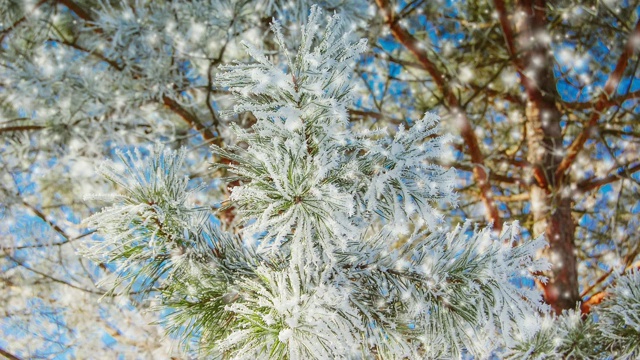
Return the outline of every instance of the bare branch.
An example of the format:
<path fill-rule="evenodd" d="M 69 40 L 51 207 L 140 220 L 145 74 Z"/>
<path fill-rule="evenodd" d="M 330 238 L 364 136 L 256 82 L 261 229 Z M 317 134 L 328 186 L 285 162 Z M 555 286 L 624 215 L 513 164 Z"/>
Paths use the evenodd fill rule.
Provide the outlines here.
<path fill-rule="evenodd" d="M 218 144 L 221 142 L 221 138 L 217 137 L 211 132 L 210 128 L 206 126 L 194 115 L 185 109 L 179 104 L 174 100 L 164 95 L 162 99 L 165 106 L 166 106 L 179 116 L 192 127 L 201 133 L 205 141 L 206 141 Z"/>
<path fill-rule="evenodd" d="M 17 126 L 1 127 L 0 130 L 0 134 L 6 132 L 30 131 L 36 131 L 44 129 L 46 127 L 39 125 L 24 125 L 22 126 Z"/>
<path fill-rule="evenodd" d="M 520 71 L 520 66 L 519 62 L 516 57 L 517 52 L 515 46 L 514 39 L 515 41 L 515 36 L 510 26 L 504 2 L 503 0 L 494 0 L 494 5 L 495 5 L 499 20 L 505 40 L 509 54 L 514 60 L 517 69 Z"/>
<path fill-rule="evenodd" d="M 22 359 L 15 355 L 0 347 L 0 354 L 10 360 L 22 360 Z"/>
<path fill-rule="evenodd" d="M 25 14 L 11 25 L 2 31 L 0 33 L 0 44 L 8 34 L 23 22 L 27 19 L 28 14 Z M 42 5 L 48 1 L 49 0 L 41 0 L 33 6 L 29 11 L 33 11 L 37 9 Z"/>
<path fill-rule="evenodd" d="M 503 202 L 519 202 L 526 201 L 530 200 L 530 193 L 527 192 L 523 193 L 505 196 L 494 196 L 495 200 Z"/>
<path fill-rule="evenodd" d="M 68 240 L 52 243 L 33 244 L 16 246 L 8 247 L 0 247 L 0 249 L 5 250 L 15 251 L 16 250 L 29 249 L 42 248 L 54 246 L 62 246 L 67 244 L 73 241 L 81 239 L 90 235 L 96 232 L 96 230 L 92 230 L 83 234 Z"/>
<path fill-rule="evenodd" d="M 365 117 L 373 118 L 377 120 L 386 120 L 391 122 L 392 123 L 397 124 L 401 124 L 406 122 L 403 120 L 390 117 L 384 115 L 378 112 L 372 111 L 361 110 L 353 109 L 348 109 L 350 117 L 354 116 Z"/>
<path fill-rule="evenodd" d="M 100 295 L 105 295 L 104 292 L 97 291 L 81 287 L 82 286 L 75 285 L 66 281 L 53 276 L 41 271 L 35 269 L 29 266 L 10 255 L 5 250 L 5 256 L 9 258 L 13 262 L 25 269 L 33 273 L 43 277 L 57 283 L 68 286 L 75 289 L 89 293 Z"/>
<path fill-rule="evenodd" d="M 623 74 L 628 64 L 629 59 L 637 48 L 635 37 L 640 37 L 640 21 L 638 21 L 633 31 L 630 35 L 625 48 L 620 57 L 613 71 L 608 78 L 603 90 L 595 104 L 593 112 L 587 125 L 571 144 L 567 150 L 567 154 L 558 167 L 555 174 L 556 178 L 561 178 L 571 165 L 583 147 L 585 143 L 595 128 L 600 117 L 601 112 L 605 109 L 611 98 L 614 94 L 621 80 Z"/>
<path fill-rule="evenodd" d="M 615 173 L 600 179 L 589 179 L 578 183 L 577 188 L 582 192 L 587 192 L 596 189 L 600 187 L 617 181 L 621 179 L 630 177 L 633 174 L 640 171 L 640 163 L 632 166 L 630 164 L 626 166 L 618 167 Z"/>
<path fill-rule="evenodd" d="M 75 13 L 78 17 L 86 21 L 88 21 L 92 20 L 92 18 L 90 14 L 85 10 L 77 4 L 75 3 L 71 0 L 57 0 L 57 2 L 65 6 Z"/>
<path fill-rule="evenodd" d="M 34 214 L 46 223 L 55 231 L 65 238 L 66 242 L 73 238 L 71 237 L 56 224 L 54 223 L 46 217 L 47 216 L 34 206 L 28 203 L 23 200 L 22 202 L 24 206 L 25 206 L 31 210 Z"/>

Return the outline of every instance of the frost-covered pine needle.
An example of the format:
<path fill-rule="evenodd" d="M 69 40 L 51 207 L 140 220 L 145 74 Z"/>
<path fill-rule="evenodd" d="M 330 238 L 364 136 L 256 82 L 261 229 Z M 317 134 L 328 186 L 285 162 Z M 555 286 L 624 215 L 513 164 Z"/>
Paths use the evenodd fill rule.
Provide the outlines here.
<path fill-rule="evenodd" d="M 104 235 L 104 240 L 88 245 L 86 252 L 94 259 L 115 265 L 113 291 L 124 289 L 154 293 L 157 308 L 167 314 L 162 323 L 186 345 L 199 350 L 202 355 L 233 359 L 430 358 L 488 357 L 497 354 L 508 358 L 597 357 L 605 350 L 627 358 L 638 355 L 638 273 L 619 280 L 607 304 L 599 312 L 599 321 L 583 321 L 575 311 L 551 318 L 538 290 L 522 283 L 547 280 L 537 275 L 550 266 L 535 255 L 547 243 L 541 238 L 521 242 L 518 223 L 506 225 L 499 235 L 489 228 L 477 229 L 467 222 L 447 231 L 439 207 L 456 205 L 453 170 L 433 165 L 451 138 L 439 134 L 438 116 L 428 113 L 408 129 L 401 126 L 392 138 L 385 130 L 355 131 L 349 123 L 349 107 L 352 102 L 352 65 L 366 48 L 366 40 L 353 41 L 338 15 L 326 17 L 314 6 L 302 30 L 299 49 L 287 49 L 281 26 L 275 21 L 272 29 L 282 60 L 248 43 L 243 44 L 254 62 L 225 67 L 216 82 L 236 95 L 236 112 L 252 112 L 258 121 L 250 129 L 232 128 L 240 145 L 212 148 L 214 154 L 227 161 L 214 165 L 227 168 L 228 181 L 237 181 L 227 205 L 237 214 L 236 236 L 213 225 L 207 210 L 189 204 L 189 181 L 180 173 L 185 152 L 155 148 L 149 156 L 121 152 L 121 163 L 102 166 L 101 174 L 124 189 L 120 195 L 105 198 L 113 204 L 86 220 Z M 593 332 L 609 342 L 588 349 Z"/>

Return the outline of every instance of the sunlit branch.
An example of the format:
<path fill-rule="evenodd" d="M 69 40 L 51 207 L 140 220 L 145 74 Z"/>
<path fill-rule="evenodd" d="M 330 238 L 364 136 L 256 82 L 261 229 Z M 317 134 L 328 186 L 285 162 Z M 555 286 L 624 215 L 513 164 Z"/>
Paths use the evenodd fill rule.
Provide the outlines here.
<path fill-rule="evenodd" d="M 39 125 L 25 125 L 21 126 L 18 126 L 0 127 L 0 133 L 10 132 L 31 131 L 35 131 L 42 130 L 46 127 Z"/>
<path fill-rule="evenodd" d="M 628 100 L 640 99 L 640 90 L 629 92 L 623 95 L 619 95 L 609 99 L 603 100 L 603 110 L 613 106 L 620 106 L 624 102 Z M 575 110 L 587 110 L 595 108 L 597 104 L 590 101 L 586 102 L 577 102 L 569 103 L 565 102 L 563 105 L 570 109 Z"/>
<path fill-rule="evenodd" d="M 105 295 L 104 292 L 97 291 L 79 286 L 53 276 L 44 272 L 37 270 L 14 257 L 10 255 L 5 250 L 4 255 L 12 261 L 21 267 L 35 274 L 43 277 L 57 283 L 68 286 L 75 289 L 85 292 L 100 295 Z"/>
<path fill-rule="evenodd" d="M 580 310 L 582 314 L 587 314 L 591 312 L 591 308 L 596 305 L 600 304 L 605 298 L 607 294 L 606 294 L 605 290 L 595 294 L 585 301 L 580 305 Z"/>
<path fill-rule="evenodd" d="M 513 195 L 498 195 L 494 196 L 495 200 L 503 202 L 519 202 L 526 201 L 530 200 L 530 195 L 528 192 L 524 192 L 526 193 L 522 193 Z"/>
<path fill-rule="evenodd" d="M 640 171 L 640 162 L 638 164 L 631 166 L 631 164 L 622 167 L 618 167 L 614 174 L 598 179 L 588 179 L 580 182 L 577 186 L 578 189 L 583 192 L 587 192 L 596 189 L 600 187 L 617 181 L 621 179 L 630 177 L 633 174 Z"/>
<path fill-rule="evenodd" d="M 638 21 L 633 31 L 630 35 L 625 48 L 619 58 L 615 67 L 606 82 L 602 92 L 595 103 L 594 109 L 588 123 L 582 131 L 574 140 L 567 150 L 567 154 L 558 167 L 555 174 L 556 178 L 561 178 L 571 165 L 597 125 L 597 122 L 600 117 L 601 112 L 605 109 L 608 103 L 614 94 L 622 78 L 622 76 L 628 64 L 628 61 L 637 48 L 637 40 L 634 39 L 640 36 L 640 21 Z"/>
<path fill-rule="evenodd" d="M 0 347 L 0 354 L 10 360 L 22 360 L 22 359 L 15 355 Z"/>
<path fill-rule="evenodd" d="M 35 215 L 47 224 L 55 231 L 59 234 L 67 241 L 68 241 L 73 238 L 71 237 L 63 230 L 56 224 L 54 223 L 46 217 L 47 216 L 34 206 L 30 204 L 23 200 L 22 202 L 24 206 L 25 206 L 31 210 Z"/>
<path fill-rule="evenodd" d="M 29 15 L 25 14 L 11 25 L 4 29 L 5 30 L 0 31 L 0 43 L 3 43 L 2 42 L 6 36 L 18 26 L 26 20 Z M 34 11 L 38 9 L 38 8 L 49 0 L 40 0 L 40 1 L 30 8 L 29 11 L 33 12 Z"/>

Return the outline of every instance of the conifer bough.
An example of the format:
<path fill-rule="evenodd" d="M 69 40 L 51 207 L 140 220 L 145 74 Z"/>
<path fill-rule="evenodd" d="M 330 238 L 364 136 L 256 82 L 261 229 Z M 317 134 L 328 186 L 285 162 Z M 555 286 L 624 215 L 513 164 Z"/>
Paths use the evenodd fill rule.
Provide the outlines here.
<path fill-rule="evenodd" d="M 103 240 L 86 244 L 85 253 L 96 261 L 115 265 L 114 278 L 104 280 L 113 292 L 134 291 L 154 297 L 168 333 L 181 339 L 185 347 L 201 356 L 229 359 L 403 359 L 476 357 L 541 358 L 571 357 L 576 358 L 637 357 L 640 340 L 640 292 L 638 272 L 620 279 L 593 319 L 572 311 L 552 317 L 538 290 L 526 285 L 550 266 L 535 253 L 546 245 L 543 238 L 520 242 L 518 223 L 506 225 L 500 234 L 466 223 L 448 231 L 438 208 L 455 205 L 454 171 L 433 164 L 451 138 L 438 135 L 438 117 L 428 113 L 407 130 L 401 125 L 393 137 L 385 129 L 359 130 L 349 124 L 348 107 L 352 101 L 352 64 L 367 47 L 364 40 L 354 42 L 337 15 L 326 17 L 313 6 L 297 51 L 290 53 L 278 22 L 271 28 L 286 64 L 282 65 L 260 49 L 244 44 L 254 62 L 226 67 L 216 81 L 236 95 L 236 112 L 252 112 L 258 120 L 249 131 L 234 126 L 239 146 L 211 147 L 215 157 L 227 160 L 214 166 L 226 168 L 228 182 L 236 182 L 228 204 L 236 213 L 238 223 L 236 229 L 221 229 L 213 220 L 209 210 L 189 204 L 189 178 L 180 175 L 185 152 L 155 147 L 151 154 L 120 153 L 121 163 L 105 163 L 99 172 L 125 190 L 123 194 L 105 198 L 113 204 L 85 221 L 103 234 Z"/>

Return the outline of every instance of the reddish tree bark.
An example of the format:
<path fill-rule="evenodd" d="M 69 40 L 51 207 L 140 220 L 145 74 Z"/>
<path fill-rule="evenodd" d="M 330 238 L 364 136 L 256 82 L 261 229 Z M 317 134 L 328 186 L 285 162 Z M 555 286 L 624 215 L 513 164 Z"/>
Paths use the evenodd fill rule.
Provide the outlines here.
<path fill-rule="evenodd" d="M 535 236 L 544 234 L 549 244 L 543 254 L 551 263 L 552 269 L 546 274 L 550 279 L 544 287 L 544 296 L 547 303 L 558 313 L 565 309 L 573 309 L 580 300 L 575 243 L 575 224 L 572 214 L 571 192 L 565 190 L 566 185 L 562 178 L 555 177 L 558 167 L 563 159 L 563 136 L 560 122 L 562 115 L 558 109 L 556 102 L 559 97 L 556 87 L 556 81 L 553 71 L 553 59 L 548 45 L 538 38 L 538 34 L 543 34 L 546 30 L 546 4 L 544 0 L 522 0 L 518 6 L 524 15 L 516 25 L 519 35 L 520 52 L 523 56 L 517 59 L 516 65 L 527 95 L 525 115 L 527 120 L 527 159 L 537 174 L 530 187 L 531 209 L 534 221 L 533 231 Z"/>

